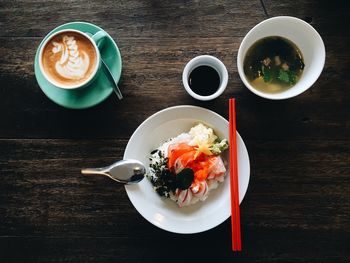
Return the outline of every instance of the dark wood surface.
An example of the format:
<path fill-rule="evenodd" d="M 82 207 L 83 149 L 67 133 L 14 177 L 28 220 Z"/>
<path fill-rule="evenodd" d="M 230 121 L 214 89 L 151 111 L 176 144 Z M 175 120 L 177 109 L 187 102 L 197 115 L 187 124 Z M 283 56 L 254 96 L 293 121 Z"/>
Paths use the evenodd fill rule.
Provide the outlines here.
<path fill-rule="evenodd" d="M 309 0 L 287 1 L 160 1 L 156 0 L 104 1 L 8 1 L 0 1 L 0 254 L 0 262 L 151 262 L 216 260 L 216 262 L 350 262 L 350 100 L 348 83 L 350 63 L 349 4 L 345 1 L 313 1 Z M 79 174 L 80 167 L 87 165 L 102 166 L 121 158 L 128 140 L 132 133 L 145 118 L 166 107 L 182 104 L 198 105 L 212 110 L 227 118 L 227 101 L 230 96 L 238 99 L 238 128 L 247 146 L 251 161 L 251 178 L 246 196 L 241 206 L 243 245 L 243 252 L 238 255 L 230 251 L 230 220 L 207 232 L 191 235 L 182 235 L 166 232 L 150 224 L 132 207 L 122 186 L 113 184 L 105 178 L 84 177 Z M 36 82 L 33 70 L 33 62 L 36 48 L 47 32 L 59 25 L 71 21 L 88 21 L 103 27 L 116 41 L 122 54 L 123 64 L 121 88 L 125 98 L 118 103 L 113 95 L 98 106 L 85 110 L 67 110 L 53 103 L 43 94 Z M 295 98 L 284 101 L 271 101 L 260 98 L 248 91 L 240 81 L 235 62 L 239 45 L 248 30 L 264 19 L 279 15 L 291 15 L 305 20 L 317 29 L 325 42 L 327 55 L 325 67 L 321 76 L 311 89 Z M 223 95 L 211 102 L 200 102 L 193 99 L 184 91 L 181 82 L 181 73 L 186 62 L 199 54 L 211 54 L 221 59 L 229 70 L 229 84 Z"/>

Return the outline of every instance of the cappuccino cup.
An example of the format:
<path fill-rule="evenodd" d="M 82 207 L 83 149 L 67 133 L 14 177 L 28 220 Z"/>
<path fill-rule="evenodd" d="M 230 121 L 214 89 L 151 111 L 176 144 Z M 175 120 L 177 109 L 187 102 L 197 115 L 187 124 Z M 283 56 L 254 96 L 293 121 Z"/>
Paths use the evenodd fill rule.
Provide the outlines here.
<path fill-rule="evenodd" d="M 40 70 L 47 81 L 56 87 L 67 90 L 71 90 L 85 87 L 92 83 L 92 82 L 98 74 L 101 64 L 101 59 L 99 50 L 97 46 L 108 35 L 103 31 L 99 31 L 92 36 L 80 31 L 72 29 L 64 29 L 66 30 L 61 30 L 49 36 L 44 42 L 39 52 L 39 64 Z"/>

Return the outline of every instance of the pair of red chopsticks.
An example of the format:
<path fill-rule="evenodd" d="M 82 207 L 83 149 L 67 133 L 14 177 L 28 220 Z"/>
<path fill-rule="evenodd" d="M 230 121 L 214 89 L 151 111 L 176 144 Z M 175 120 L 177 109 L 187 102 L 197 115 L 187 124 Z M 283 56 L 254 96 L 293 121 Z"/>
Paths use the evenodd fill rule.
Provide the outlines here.
<path fill-rule="evenodd" d="M 237 151 L 236 126 L 236 118 L 235 99 L 230 98 L 229 101 L 229 145 L 230 167 L 230 175 L 231 209 L 231 216 L 232 238 L 232 251 L 242 251 L 241 240 L 240 217 L 239 196 L 238 171 Z"/>

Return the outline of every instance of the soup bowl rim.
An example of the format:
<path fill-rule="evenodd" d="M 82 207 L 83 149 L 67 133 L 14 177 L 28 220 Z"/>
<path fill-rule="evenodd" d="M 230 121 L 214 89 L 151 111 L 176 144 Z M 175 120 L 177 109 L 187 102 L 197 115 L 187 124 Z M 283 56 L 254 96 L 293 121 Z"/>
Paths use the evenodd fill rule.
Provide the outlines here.
<path fill-rule="evenodd" d="M 298 18 L 289 16 L 277 16 L 265 20 L 256 25 L 246 34 L 241 43 L 238 51 L 237 60 L 237 67 L 239 75 L 243 83 L 250 91 L 259 96 L 267 99 L 278 100 L 286 99 L 294 97 L 308 90 L 316 81 L 322 72 L 325 62 L 325 47 L 322 39 L 318 32 L 308 23 Z M 243 65 L 246 54 L 250 47 L 259 40 L 271 36 L 286 38 L 299 47 L 291 38 L 296 39 L 300 38 L 297 33 L 292 37 L 288 37 L 288 35 L 274 34 L 269 27 L 276 23 L 282 26 L 286 25 L 289 26 L 296 26 L 299 28 L 294 32 L 299 32 L 303 30 L 314 40 L 313 44 L 317 50 L 319 63 L 310 63 L 310 65 L 305 65 L 305 68 L 312 66 L 305 75 L 303 71 L 301 78 L 296 85 L 284 91 L 277 93 L 269 93 L 258 90 L 249 82 L 244 72 Z M 262 27 L 267 33 L 262 37 L 255 37 L 261 33 Z M 250 38 L 257 38 L 252 44 Z M 303 49 L 300 49 L 301 53 L 304 55 Z"/>

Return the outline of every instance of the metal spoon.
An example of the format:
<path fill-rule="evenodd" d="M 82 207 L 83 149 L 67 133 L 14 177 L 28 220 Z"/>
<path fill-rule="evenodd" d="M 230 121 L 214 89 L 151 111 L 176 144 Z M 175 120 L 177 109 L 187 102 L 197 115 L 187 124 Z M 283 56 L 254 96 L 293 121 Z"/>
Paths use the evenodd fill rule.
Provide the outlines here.
<path fill-rule="evenodd" d="M 101 57 L 101 64 L 102 68 L 104 71 L 109 80 L 113 83 L 113 89 L 119 100 L 120 100 L 124 97 L 123 96 L 118 86 L 118 84 L 114 77 L 109 68 L 103 59 Z"/>
<path fill-rule="evenodd" d="M 80 173 L 87 175 L 101 175 L 106 176 L 115 181 L 125 184 L 132 184 L 140 182 L 144 177 L 146 170 L 144 164 L 136 160 L 128 159 L 130 160 L 124 160 L 118 161 L 109 166 L 100 168 L 90 168 L 82 169 Z"/>
<path fill-rule="evenodd" d="M 118 86 L 118 82 L 115 80 L 114 76 L 110 70 L 108 66 L 102 57 L 103 56 L 99 56 L 102 58 L 100 58 L 102 63 L 101 62 L 101 66 L 107 77 L 108 77 L 109 81 L 113 83 L 113 89 L 119 100 L 120 100 L 124 97 L 123 96 Z M 89 32 L 84 32 L 91 37 L 92 36 L 94 36 Z"/>

